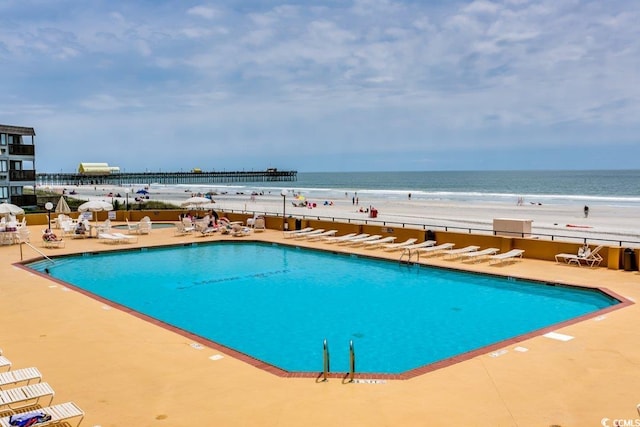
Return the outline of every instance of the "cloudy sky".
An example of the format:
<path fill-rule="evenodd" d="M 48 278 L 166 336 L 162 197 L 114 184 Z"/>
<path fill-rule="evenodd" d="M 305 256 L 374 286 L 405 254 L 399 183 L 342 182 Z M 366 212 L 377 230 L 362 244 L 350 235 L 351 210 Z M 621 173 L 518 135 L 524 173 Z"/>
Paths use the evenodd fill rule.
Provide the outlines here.
<path fill-rule="evenodd" d="M 640 2 L 624 0 L 476 0 L 330 0 L 325 2 L 260 0 L 222 0 L 211 2 L 183 0 L 3 0 L 0 4 L 0 123 L 36 128 L 37 172 L 73 172 L 80 162 L 106 162 L 127 171 L 231 170 L 260 170 L 273 167 L 304 172 L 327 171 L 471 170 L 512 169 L 608 169 L 639 168 L 640 150 Z"/>

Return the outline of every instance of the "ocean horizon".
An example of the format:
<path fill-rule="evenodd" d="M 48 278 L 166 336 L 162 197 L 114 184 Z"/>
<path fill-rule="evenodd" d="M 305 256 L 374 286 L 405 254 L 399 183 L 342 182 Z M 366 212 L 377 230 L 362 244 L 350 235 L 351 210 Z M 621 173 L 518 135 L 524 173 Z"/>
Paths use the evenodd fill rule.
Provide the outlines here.
<path fill-rule="evenodd" d="M 640 170 L 575 170 L 539 171 L 528 170 L 524 171 L 438 171 L 414 172 L 299 172 L 297 182 L 267 182 L 218 184 L 220 183 L 170 185 L 152 184 L 156 187 L 167 187 L 188 188 L 195 192 L 233 192 L 246 194 L 251 192 L 278 193 L 284 188 L 291 193 L 299 193 L 318 200 L 334 200 L 338 198 L 362 197 L 370 199 L 407 200 L 410 193 L 413 200 L 455 201 L 453 202 L 516 203 L 520 197 L 525 203 L 546 204 L 585 204 L 640 207 Z"/>

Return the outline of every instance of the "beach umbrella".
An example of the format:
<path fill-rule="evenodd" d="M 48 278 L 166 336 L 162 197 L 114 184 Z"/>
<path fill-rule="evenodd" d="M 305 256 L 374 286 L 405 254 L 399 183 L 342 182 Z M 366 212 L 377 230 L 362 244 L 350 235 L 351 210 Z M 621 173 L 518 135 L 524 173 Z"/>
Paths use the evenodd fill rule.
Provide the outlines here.
<path fill-rule="evenodd" d="M 57 213 L 69 213 L 72 211 L 71 210 L 68 204 L 63 196 L 61 196 L 56 206 L 55 211 Z"/>
<path fill-rule="evenodd" d="M 0 204 L 0 214 L 5 214 L 5 215 L 9 214 L 18 215 L 24 214 L 24 210 L 20 207 L 10 203 L 4 202 Z"/>
<path fill-rule="evenodd" d="M 136 194 L 140 194 L 145 195 L 149 194 L 149 191 L 148 191 L 144 189 L 141 189 L 137 191 Z"/>
<path fill-rule="evenodd" d="M 181 206 L 184 207 L 202 207 L 205 205 L 209 205 L 215 203 L 213 200 L 205 197 L 201 197 L 195 196 L 196 197 L 191 197 L 181 202 Z"/>

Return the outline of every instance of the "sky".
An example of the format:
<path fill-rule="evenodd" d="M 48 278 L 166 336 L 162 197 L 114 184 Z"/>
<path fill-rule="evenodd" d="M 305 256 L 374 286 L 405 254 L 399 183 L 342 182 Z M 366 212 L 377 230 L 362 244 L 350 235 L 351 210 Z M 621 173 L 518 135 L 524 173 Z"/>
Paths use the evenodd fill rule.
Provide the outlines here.
<path fill-rule="evenodd" d="M 80 162 L 105 162 L 126 172 L 203 170 L 208 171 L 264 170 L 271 167 L 299 172 L 566 169 L 638 169 L 640 154 L 640 2 L 624 0 L 473 0 L 331 0 L 322 2 L 254 0 L 220 1 L 160 0 L 3 0 L 0 4 L 0 124 L 33 127 L 36 133 L 36 172 L 75 172 Z"/>

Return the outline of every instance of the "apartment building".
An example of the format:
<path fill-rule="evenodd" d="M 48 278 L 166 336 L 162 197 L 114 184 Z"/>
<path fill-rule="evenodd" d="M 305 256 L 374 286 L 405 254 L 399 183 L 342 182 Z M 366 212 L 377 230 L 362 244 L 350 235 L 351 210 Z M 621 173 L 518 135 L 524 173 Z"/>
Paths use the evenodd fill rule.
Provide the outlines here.
<path fill-rule="evenodd" d="M 35 132 L 33 128 L 7 125 L 0 125 L 0 202 L 8 202 L 22 207 L 29 206 L 36 206 L 37 199 L 35 194 L 25 194 L 24 190 L 26 186 L 35 189 L 36 182 L 35 159 Z"/>

